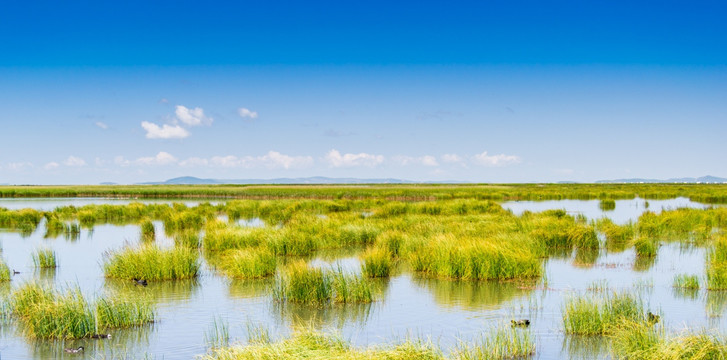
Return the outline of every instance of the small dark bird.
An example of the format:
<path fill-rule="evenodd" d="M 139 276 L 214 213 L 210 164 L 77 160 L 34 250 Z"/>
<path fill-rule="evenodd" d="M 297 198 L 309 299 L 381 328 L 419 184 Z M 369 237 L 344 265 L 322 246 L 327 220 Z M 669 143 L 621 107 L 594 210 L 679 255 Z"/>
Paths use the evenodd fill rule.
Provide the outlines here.
<path fill-rule="evenodd" d="M 133 281 L 134 281 L 136 285 L 147 286 L 148 284 L 147 280 L 140 280 L 136 278 L 134 278 Z"/>
<path fill-rule="evenodd" d="M 511 320 L 511 323 L 513 327 L 528 327 L 530 324 L 530 320 L 528 319 L 525 319 L 521 320 Z"/>
<path fill-rule="evenodd" d="M 20 272 L 15 270 L 14 268 L 13 271 L 13 275 L 21 274 L 20 273 Z"/>
<path fill-rule="evenodd" d="M 649 311 L 647 314 L 647 318 L 648 322 L 654 324 L 654 323 L 658 323 L 660 320 L 660 315 L 653 314 L 653 313 Z"/>
<path fill-rule="evenodd" d="M 75 349 L 71 348 L 67 348 L 63 350 L 67 353 L 79 353 L 84 351 L 84 347 L 83 346 L 79 346 L 79 347 Z"/>
<path fill-rule="evenodd" d="M 111 334 L 93 334 L 91 337 L 91 338 L 96 339 L 102 339 L 111 338 Z"/>

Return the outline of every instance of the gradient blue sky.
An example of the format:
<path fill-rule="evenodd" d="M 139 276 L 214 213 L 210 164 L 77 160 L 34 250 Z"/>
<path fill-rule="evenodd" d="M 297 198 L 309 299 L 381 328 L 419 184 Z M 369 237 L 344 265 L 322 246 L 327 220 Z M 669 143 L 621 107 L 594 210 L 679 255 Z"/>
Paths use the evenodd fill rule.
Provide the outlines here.
<path fill-rule="evenodd" d="M 219 178 L 262 178 L 314 176 L 512 182 L 590 181 L 630 177 L 664 178 L 712 174 L 726 177 L 727 89 L 727 6 L 719 2 L 540 2 L 518 1 L 476 2 L 242 2 L 187 2 L 62 3 L 9 1 L 0 14 L 0 183 L 70 184 L 155 181 L 183 175 Z"/>

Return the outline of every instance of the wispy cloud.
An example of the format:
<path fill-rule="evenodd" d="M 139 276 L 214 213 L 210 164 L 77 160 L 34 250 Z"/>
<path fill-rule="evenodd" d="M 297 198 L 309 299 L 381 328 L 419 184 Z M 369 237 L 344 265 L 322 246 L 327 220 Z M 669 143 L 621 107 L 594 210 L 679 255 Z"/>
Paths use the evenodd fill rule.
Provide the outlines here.
<path fill-rule="evenodd" d="M 361 153 L 355 154 L 351 153 L 341 154 L 338 150 L 332 149 L 325 155 L 324 160 L 332 167 L 354 167 L 359 166 L 374 167 L 384 162 L 384 156 L 365 153 Z"/>
<path fill-rule="evenodd" d="M 45 163 L 44 168 L 46 170 L 52 170 L 57 169 L 60 165 L 56 162 L 50 162 L 46 164 Z"/>
<path fill-rule="evenodd" d="M 211 125 L 213 121 L 213 119 L 209 117 L 205 116 L 203 109 L 198 107 L 191 109 L 181 105 L 176 105 L 175 112 L 176 118 L 184 124 L 188 126 Z"/>
<path fill-rule="evenodd" d="M 246 108 L 242 107 L 238 109 L 238 113 L 240 117 L 245 118 L 254 119 L 258 118 L 258 114 L 256 111 L 252 111 Z"/>
<path fill-rule="evenodd" d="M 492 167 L 500 167 L 510 165 L 517 164 L 521 162 L 521 157 L 514 155 L 499 154 L 495 155 L 488 155 L 487 151 L 483 152 L 472 157 L 472 162 L 477 165 Z"/>
<path fill-rule="evenodd" d="M 436 166 L 440 165 L 439 164 L 435 157 L 428 155 L 417 157 L 399 155 L 392 158 L 393 161 L 398 164 L 403 166 L 410 165 Z"/>
<path fill-rule="evenodd" d="M 159 125 L 149 122 L 143 121 L 141 124 L 142 128 L 147 131 L 146 138 L 151 139 L 180 139 L 188 137 L 191 134 L 187 130 L 178 125 L 171 125 L 165 124 L 160 127 Z"/>
<path fill-rule="evenodd" d="M 154 166 L 175 164 L 178 160 L 176 158 L 167 152 L 161 151 L 156 155 L 152 157 L 142 157 L 137 159 L 134 163 L 139 165 L 150 166 Z"/>
<path fill-rule="evenodd" d="M 96 121 L 98 122 L 95 122 L 95 125 L 100 128 L 105 130 L 108 129 L 108 125 L 105 123 L 100 121 Z"/>
<path fill-rule="evenodd" d="M 356 135 L 356 133 L 352 132 L 344 132 L 332 129 L 330 129 L 326 131 L 325 130 L 324 135 L 330 137 L 343 137 Z"/>
<path fill-rule="evenodd" d="M 63 163 L 64 165 L 72 167 L 79 167 L 84 166 L 87 164 L 85 160 L 81 158 L 73 156 L 69 156 Z"/>
<path fill-rule="evenodd" d="M 464 163 L 464 159 L 460 156 L 456 154 L 445 154 L 440 157 L 442 161 L 442 162 L 449 163 L 460 164 Z"/>
<path fill-rule="evenodd" d="M 235 168 L 240 167 L 244 168 L 265 167 L 271 169 L 291 169 L 306 168 L 313 165 L 314 161 L 312 157 L 308 156 L 292 156 L 280 153 L 276 151 L 269 151 L 267 154 L 259 156 L 246 156 L 240 157 L 232 155 L 222 156 L 214 156 L 208 160 L 196 158 L 183 161 L 185 166 L 203 166 L 208 164 L 212 166 L 231 168 Z"/>

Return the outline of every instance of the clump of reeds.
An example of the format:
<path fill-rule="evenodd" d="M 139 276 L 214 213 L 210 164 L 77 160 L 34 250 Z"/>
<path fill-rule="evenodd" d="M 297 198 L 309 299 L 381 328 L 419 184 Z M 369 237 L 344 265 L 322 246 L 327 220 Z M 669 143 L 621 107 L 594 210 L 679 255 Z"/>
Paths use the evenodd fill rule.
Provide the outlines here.
<path fill-rule="evenodd" d="M 253 342 L 245 346 L 235 346 L 215 349 L 201 358 L 205 360 L 246 360 L 269 359 L 283 360 L 306 359 L 341 359 L 351 360 L 378 359 L 403 360 L 407 359 L 428 360 L 444 360 L 442 352 L 431 344 L 417 340 L 407 340 L 398 344 L 360 349 L 356 349 L 336 335 L 326 335 L 310 329 L 298 329 L 291 338 L 276 343 L 266 342 Z"/>
<path fill-rule="evenodd" d="M 615 210 L 616 206 L 615 200 L 611 199 L 603 199 L 599 201 L 599 208 L 604 211 L 610 211 Z"/>
<path fill-rule="evenodd" d="M 155 237 L 155 229 L 154 225 L 152 221 L 148 219 L 146 219 L 140 224 L 141 238 L 144 241 L 154 241 Z"/>
<path fill-rule="evenodd" d="M 372 247 L 365 251 L 362 256 L 363 263 L 362 266 L 362 273 L 369 277 L 389 277 L 394 266 L 394 260 L 389 250 L 381 247 Z"/>
<path fill-rule="evenodd" d="M 333 292 L 333 278 L 326 272 L 322 269 L 309 267 L 304 261 L 297 261 L 288 265 L 280 275 L 276 279 L 273 289 L 273 297 L 276 301 L 283 302 L 322 304 L 327 302 L 332 298 Z"/>
<path fill-rule="evenodd" d="M 565 332 L 569 334 L 588 335 L 600 335 L 612 333 L 617 326 L 625 320 L 630 321 L 646 321 L 643 303 L 633 295 L 628 293 L 610 293 L 603 296 L 576 296 L 566 301 L 563 311 L 563 322 Z"/>
<path fill-rule="evenodd" d="M 707 288 L 710 290 L 720 290 L 727 289 L 727 236 L 720 236 L 714 243 L 713 247 L 707 252 Z"/>
<path fill-rule="evenodd" d="M 369 303 L 373 301 L 373 294 L 372 285 L 368 279 L 360 275 L 350 274 L 346 273 L 341 269 L 339 269 L 333 273 L 333 301 L 337 303 Z"/>
<path fill-rule="evenodd" d="M 235 278 L 260 278 L 269 276 L 274 274 L 276 269 L 277 263 L 276 257 L 268 248 L 249 248 L 251 249 L 230 250 L 224 254 L 220 265 L 223 271 L 229 276 Z"/>
<path fill-rule="evenodd" d="M 148 304 L 118 300 L 112 300 L 100 299 L 94 304 L 87 301 L 78 287 L 70 288 L 63 292 L 58 292 L 37 283 L 28 283 L 14 292 L 11 297 L 11 304 L 12 312 L 20 321 L 27 336 L 35 338 L 54 338 L 67 339 L 88 337 L 102 330 L 145 324 L 154 320 L 154 312 Z"/>
<path fill-rule="evenodd" d="M 0 282 L 7 281 L 11 280 L 10 279 L 10 270 L 9 268 L 2 258 L 0 258 Z"/>
<path fill-rule="evenodd" d="M 143 245 L 139 247 L 127 247 L 121 250 L 110 253 L 103 266 L 106 277 L 125 279 L 139 279 L 151 281 L 158 280 L 172 280 L 196 277 L 200 267 L 197 251 L 182 247 L 176 247 L 168 249 L 162 249 L 153 245 Z"/>
<path fill-rule="evenodd" d="M 235 225 L 229 225 L 220 221 L 216 221 L 208 224 L 205 230 L 205 235 L 202 241 L 204 249 L 208 251 L 222 251 L 232 249 L 238 249 L 257 246 L 267 243 L 276 229 L 264 228 L 257 228 L 243 227 Z"/>
<path fill-rule="evenodd" d="M 527 358 L 535 353 L 535 343 L 532 335 L 526 330 L 508 326 L 494 329 L 484 336 L 477 342 L 472 344 L 464 343 L 459 344 L 454 357 L 455 359 L 464 360 L 506 359 L 514 359 Z"/>
<path fill-rule="evenodd" d="M 326 304 L 330 302 L 345 303 L 367 303 L 373 301 L 372 285 L 367 279 L 360 275 L 347 274 L 340 269 L 333 271 L 310 267 L 303 261 L 297 261 L 286 266 L 282 273 L 277 276 L 273 289 L 273 297 L 276 301 L 312 304 Z"/>
<path fill-rule="evenodd" d="M 706 360 L 727 358 L 727 340 L 723 335 L 711 334 L 704 331 L 696 333 L 686 331 L 676 336 L 669 336 L 663 328 L 657 328 L 641 322 L 630 322 L 626 321 L 618 326 L 612 337 L 612 350 L 615 356 L 623 359 L 646 360 L 678 359 Z"/>
<path fill-rule="evenodd" d="M 656 256 L 657 252 L 657 246 L 656 241 L 652 238 L 644 236 L 640 236 L 635 239 L 633 243 L 637 256 L 642 257 L 652 257 Z"/>
<path fill-rule="evenodd" d="M 44 248 L 40 248 L 35 251 L 31 256 L 35 267 L 40 268 L 53 268 L 57 267 L 57 263 L 56 254 L 52 249 Z"/>
<path fill-rule="evenodd" d="M 205 334 L 205 341 L 209 347 L 214 348 L 221 348 L 229 345 L 230 336 L 229 333 L 229 323 L 225 320 L 221 318 L 215 318 L 209 328 Z"/>
<path fill-rule="evenodd" d="M 632 223 L 629 223 L 625 225 L 617 225 L 607 218 L 601 218 L 596 223 L 596 228 L 603 233 L 606 239 L 606 246 L 609 251 L 621 251 L 625 250 L 626 246 L 633 237 L 634 235 L 634 227 Z"/>
<path fill-rule="evenodd" d="M 175 245 L 185 247 L 192 249 L 198 249 L 201 245 L 201 240 L 198 231 L 192 230 L 184 231 L 178 233 L 174 235 L 174 239 Z"/>
<path fill-rule="evenodd" d="M 699 277 L 696 275 L 680 274 L 675 276 L 673 284 L 673 287 L 677 288 L 690 289 L 700 289 Z"/>

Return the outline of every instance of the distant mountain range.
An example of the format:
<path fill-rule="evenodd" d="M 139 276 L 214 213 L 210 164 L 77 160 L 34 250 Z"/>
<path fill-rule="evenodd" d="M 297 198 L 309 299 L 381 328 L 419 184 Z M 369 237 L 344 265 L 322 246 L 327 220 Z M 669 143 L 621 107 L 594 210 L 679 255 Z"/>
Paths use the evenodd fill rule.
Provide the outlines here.
<path fill-rule="evenodd" d="M 672 178 L 664 180 L 656 179 L 649 179 L 635 178 L 627 179 L 605 180 L 596 181 L 596 183 L 727 183 L 727 178 L 724 178 L 707 175 L 702 177 L 694 178 L 689 177 L 683 178 Z"/>

